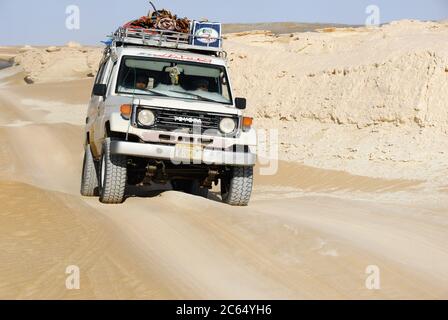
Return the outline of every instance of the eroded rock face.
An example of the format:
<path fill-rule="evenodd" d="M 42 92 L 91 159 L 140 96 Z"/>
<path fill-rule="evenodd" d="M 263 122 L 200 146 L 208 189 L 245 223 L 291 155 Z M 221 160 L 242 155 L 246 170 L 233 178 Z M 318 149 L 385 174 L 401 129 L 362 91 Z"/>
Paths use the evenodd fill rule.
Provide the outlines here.
<path fill-rule="evenodd" d="M 45 50 L 50 53 L 55 52 L 61 51 L 61 48 L 55 46 L 51 46 L 45 49 Z"/>
<path fill-rule="evenodd" d="M 448 45 L 435 40 L 448 35 L 448 28 L 436 28 L 437 24 L 430 24 L 404 21 L 376 29 L 334 30 L 330 33 L 310 33 L 300 36 L 298 41 L 290 41 L 290 34 L 277 38 L 260 34 L 250 34 L 243 37 L 229 35 L 226 44 L 229 55 L 234 87 L 239 94 L 248 97 L 253 106 L 250 110 L 256 117 L 291 121 L 312 120 L 322 123 L 333 123 L 341 125 L 354 125 L 360 128 L 370 127 L 382 123 L 391 123 L 398 126 L 413 124 L 423 127 L 436 126 L 448 122 L 448 114 L 445 109 L 446 102 L 448 98 Z"/>
<path fill-rule="evenodd" d="M 34 48 L 28 45 L 26 45 L 23 47 L 18 49 L 18 52 L 21 53 L 29 51 L 33 49 Z"/>
<path fill-rule="evenodd" d="M 19 53 L 14 59 L 15 65 L 21 65 L 27 75 L 27 79 L 31 80 L 26 83 L 46 83 L 82 79 L 94 76 L 96 74 L 99 62 L 103 51 L 99 48 L 89 47 L 79 47 L 74 45 L 71 47 L 56 47 L 52 46 L 44 49 L 36 48 L 29 48 Z"/>
<path fill-rule="evenodd" d="M 248 97 L 248 114 L 254 116 L 258 128 L 272 128 L 278 131 L 280 158 L 302 162 L 315 166 L 348 171 L 356 174 L 386 177 L 426 179 L 432 176 L 433 181 L 445 175 L 443 163 L 448 163 L 448 114 L 446 106 L 448 99 L 448 42 L 441 39 L 448 39 L 448 27 L 442 23 L 411 21 L 400 21 L 378 28 L 335 28 L 326 31 L 275 36 L 257 33 L 229 34 L 224 44 L 229 56 L 235 95 Z"/>

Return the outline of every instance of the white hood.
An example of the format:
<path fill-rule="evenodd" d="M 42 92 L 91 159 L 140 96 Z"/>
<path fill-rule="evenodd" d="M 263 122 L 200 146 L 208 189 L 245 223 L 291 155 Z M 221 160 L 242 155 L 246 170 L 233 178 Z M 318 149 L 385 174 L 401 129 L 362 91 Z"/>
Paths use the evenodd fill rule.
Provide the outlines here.
<path fill-rule="evenodd" d="M 216 113 L 231 114 L 240 116 L 242 111 L 237 109 L 232 105 L 228 105 L 203 101 L 191 100 L 175 98 L 159 97 L 149 97 L 135 96 L 134 98 L 127 96 L 117 96 L 110 96 L 106 101 L 106 105 L 119 105 L 128 103 L 139 104 L 137 105 L 177 109 L 198 111 Z"/>

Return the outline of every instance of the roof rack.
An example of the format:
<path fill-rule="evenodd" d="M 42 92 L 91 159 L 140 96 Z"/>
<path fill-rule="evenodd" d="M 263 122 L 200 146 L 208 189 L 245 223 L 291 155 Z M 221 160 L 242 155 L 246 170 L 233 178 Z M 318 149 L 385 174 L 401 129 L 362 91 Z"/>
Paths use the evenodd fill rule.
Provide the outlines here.
<path fill-rule="evenodd" d="M 157 47 L 193 51 L 199 51 L 210 54 L 216 54 L 218 55 L 223 52 L 222 45 L 222 38 L 216 38 L 200 36 L 172 31 L 155 29 L 150 29 L 126 27 L 120 27 L 111 37 L 113 42 L 118 43 L 130 44 L 144 46 Z M 199 41 L 200 45 L 197 44 Z"/>

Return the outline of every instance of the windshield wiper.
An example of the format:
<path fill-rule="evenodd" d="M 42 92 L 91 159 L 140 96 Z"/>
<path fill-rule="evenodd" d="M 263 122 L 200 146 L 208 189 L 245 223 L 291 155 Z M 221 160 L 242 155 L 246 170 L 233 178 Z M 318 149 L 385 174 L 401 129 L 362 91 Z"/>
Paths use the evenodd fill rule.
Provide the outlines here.
<path fill-rule="evenodd" d="M 163 93 L 162 93 L 158 91 L 150 89 L 137 89 L 139 90 L 132 89 L 128 89 L 125 93 L 136 95 L 147 93 L 150 93 L 157 96 L 168 97 L 173 97 L 167 94 Z"/>
<path fill-rule="evenodd" d="M 147 91 L 157 96 L 168 97 L 173 97 L 167 94 L 163 93 L 153 90 L 149 89 L 145 89 L 145 91 Z"/>
<path fill-rule="evenodd" d="M 198 99 L 204 101 L 213 102 L 222 103 L 218 101 L 212 99 L 206 98 L 200 95 L 188 92 L 177 91 L 173 90 L 169 90 L 170 92 L 174 92 L 175 93 L 189 95 L 198 98 Z"/>

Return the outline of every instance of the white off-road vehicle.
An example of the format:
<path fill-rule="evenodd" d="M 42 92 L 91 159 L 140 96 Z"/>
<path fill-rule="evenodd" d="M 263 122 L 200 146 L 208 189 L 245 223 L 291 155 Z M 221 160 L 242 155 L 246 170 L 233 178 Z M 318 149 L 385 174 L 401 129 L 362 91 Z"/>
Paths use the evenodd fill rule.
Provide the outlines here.
<path fill-rule="evenodd" d="M 86 120 L 85 135 L 85 152 L 82 175 L 81 192 L 82 196 L 99 196 L 101 203 L 116 204 L 125 201 L 129 187 L 156 184 L 171 184 L 173 189 L 205 197 L 213 185 L 220 183 L 222 201 L 231 205 L 244 206 L 249 203 L 253 182 L 253 170 L 256 160 L 256 135 L 251 118 L 243 116 L 242 110 L 246 108 L 246 99 L 233 97 L 225 55 L 220 47 L 191 45 L 191 35 L 155 30 L 136 30 L 120 28 L 114 35 L 105 50 L 95 82 Z"/>

